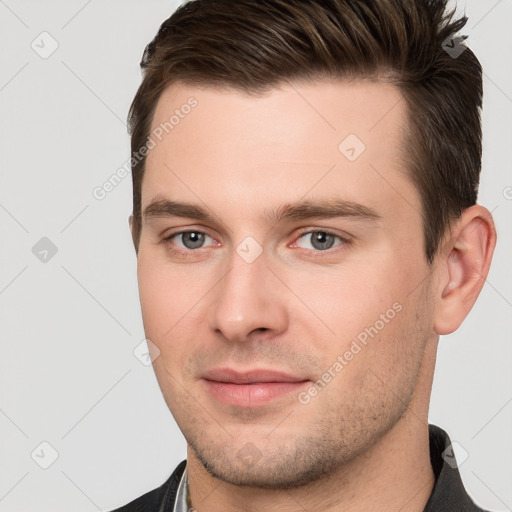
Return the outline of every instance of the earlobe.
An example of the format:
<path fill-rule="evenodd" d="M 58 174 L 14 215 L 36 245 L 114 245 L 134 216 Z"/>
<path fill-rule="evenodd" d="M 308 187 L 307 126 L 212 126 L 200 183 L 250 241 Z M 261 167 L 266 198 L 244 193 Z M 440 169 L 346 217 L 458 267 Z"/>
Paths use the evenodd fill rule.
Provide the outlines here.
<path fill-rule="evenodd" d="M 436 263 L 442 267 L 434 316 L 434 329 L 439 335 L 449 334 L 458 328 L 473 306 L 482 288 L 488 273 L 496 241 L 496 233 L 493 220 L 489 211 L 480 205 L 476 205 L 465 210 L 455 225 L 452 229 L 452 236 L 438 256 L 440 260 Z"/>

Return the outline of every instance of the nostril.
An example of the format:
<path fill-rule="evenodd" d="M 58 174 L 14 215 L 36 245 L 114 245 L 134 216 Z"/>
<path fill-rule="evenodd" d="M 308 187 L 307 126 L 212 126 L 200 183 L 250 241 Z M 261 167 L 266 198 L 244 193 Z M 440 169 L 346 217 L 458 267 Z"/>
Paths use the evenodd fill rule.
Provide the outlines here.
<path fill-rule="evenodd" d="M 257 328 L 250 332 L 264 332 L 268 330 L 269 330 L 269 328 L 261 327 L 262 328 Z"/>

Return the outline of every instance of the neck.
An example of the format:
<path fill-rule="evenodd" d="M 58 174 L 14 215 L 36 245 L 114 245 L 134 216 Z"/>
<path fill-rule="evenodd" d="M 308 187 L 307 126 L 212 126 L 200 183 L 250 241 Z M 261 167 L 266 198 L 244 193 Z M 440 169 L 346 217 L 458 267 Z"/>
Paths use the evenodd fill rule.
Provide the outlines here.
<path fill-rule="evenodd" d="M 407 414 L 369 450 L 327 477 L 294 489 L 263 489 L 232 485 L 215 478 L 208 473 L 189 445 L 187 456 L 187 467 L 192 505 L 197 512 L 218 512 L 235 511 L 254 512 L 263 510 L 285 512 L 301 510 L 329 512 L 351 511 L 380 512 L 384 510 L 399 510 L 403 512 L 422 512 L 433 488 L 434 478 L 430 458 L 427 421 L 417 417 L 409 409 Z"/>

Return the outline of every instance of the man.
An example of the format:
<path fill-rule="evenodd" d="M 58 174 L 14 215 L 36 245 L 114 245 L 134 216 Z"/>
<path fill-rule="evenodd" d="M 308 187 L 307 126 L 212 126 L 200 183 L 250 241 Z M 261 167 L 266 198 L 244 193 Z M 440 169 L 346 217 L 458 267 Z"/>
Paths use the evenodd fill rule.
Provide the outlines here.
<path fill-rule="evenodd" d="M 157 379 L 168 406 L 187 441 L 187 457 L 163 485 L 117 510 L 122 511 L 403 511 L 479 511 L 462 486 L 447 433 L 428 423 L 428 408 L 439 336 L 456 330 L 472 308 L 487 276 L 496 239 L 492 216 L 476 200 L 481 160 L 482 69 L 459 33 L 467 18 L 456 19 L 441 0 L 195 0 L 180 7 L 163 25 L 145 51 L 142 64 L 145 75 L 130 110 L 134 204 L 130 224 L 138 260 L 138 278 L 143 321 Z"/>

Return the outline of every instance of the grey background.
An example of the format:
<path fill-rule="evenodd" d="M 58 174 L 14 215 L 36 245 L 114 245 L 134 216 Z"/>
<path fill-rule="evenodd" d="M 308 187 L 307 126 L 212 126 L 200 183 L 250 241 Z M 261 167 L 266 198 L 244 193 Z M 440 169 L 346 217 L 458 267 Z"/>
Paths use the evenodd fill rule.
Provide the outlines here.
<path fill-rule="evenodd" d="M 0 511 L 21 512 L 95 511 L 112 509 L 161 484 L 186 454 L 186 443 L 164 403 L 151 367 L 143 365 L 132 352 L 144 339 L 137 292 L 136 261 L 127 224 L 131 206 L 131 179 L 129 175 L 101 201 L 94 198 L 91 191 L 106 181 L 129 158 L 129 141 L 125 125 L 126 112 L 140 81 L 139 61 L 144 48 L 178 4 L 170 1 L 38 1 L 0 0 L 0 89 L 1 143 L 0 222 L 3 243 L 0 253 Z M 512 283 L 511 272 L 512 250 L 512 70 L 510 58 L 512 47 L 512 0 L 470 0 L 458 4 L 469 16 L 467 30 L 470 45 L 480 59 L 485 70 L 484 155 L 480 202 L 493 212 L 500 237 L 491 273 L 474 310 L 457 333 L 441 339 L 429 421 L 445 428 L 469 455 L 460 468 L 467 490 L 480 505 L 497 511 L 512 510 Z M 46 248 L 45 236 L 58 248 L 55 255 L 49 252 L 44 263 L 34 253 Z M 50 51 L 53 39 L 59 46 L 47 59 L 35 51 Z M 50 462 L 54 449 L 59 457 L 46 470 L 39 466 Z"/>

